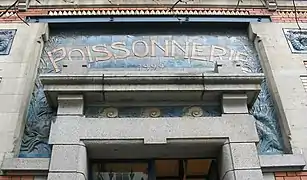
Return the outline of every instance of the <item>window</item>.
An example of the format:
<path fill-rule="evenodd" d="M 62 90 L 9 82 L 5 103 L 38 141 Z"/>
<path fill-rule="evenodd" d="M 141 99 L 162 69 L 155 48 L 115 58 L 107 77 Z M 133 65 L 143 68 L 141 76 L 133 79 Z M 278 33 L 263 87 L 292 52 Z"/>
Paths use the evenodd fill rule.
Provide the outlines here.
<path fill-rule="evenodd" d="M 209 159 L 158 159 L 157 160 L 135 161 L 131 160 L 115 161 L 99 161 L 92 164 L 92 179 L 95 180 L 156 180 L 154 179 L 161 180 L 208 180 L 209 171 L 213 160 Z"/>

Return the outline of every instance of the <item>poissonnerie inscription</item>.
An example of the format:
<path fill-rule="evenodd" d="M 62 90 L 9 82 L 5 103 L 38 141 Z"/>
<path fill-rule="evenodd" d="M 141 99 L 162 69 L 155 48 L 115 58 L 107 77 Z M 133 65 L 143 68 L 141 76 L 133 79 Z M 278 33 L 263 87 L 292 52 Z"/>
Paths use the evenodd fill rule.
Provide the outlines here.
<path fill-rule="evenodd" d="M 175 61 L 178 60 L 186 60 L 207 61 L 211 62 L 223 60 L 235 60 L 237 61 L 247 59 L 248 55 L 239 51 L 215 45 L 205 45 L 201 43 L 188 41 L 183 43 L 175 40 L 164 40 L 160 41 L 154 40 L 136 40 L 131 42 L 120 41 L 91 45 L 72 47 L 67 46 L 59 47 L 47 52 L 49 58 L 55 71 L 59 73 L 60 69 L 56 62 L 63 60 L 79 60 L 88 61 L 89 63 L 116 60 L 126 60 L 131 57 L 135 60 L 147 57 L 151 57 L 150 62 L 144 62 L 137 65 L 140 68 L 149 68 L 154 69 L 167 67 L 167 65 L 160 60 L 164 58 L 170 58 Z"/>

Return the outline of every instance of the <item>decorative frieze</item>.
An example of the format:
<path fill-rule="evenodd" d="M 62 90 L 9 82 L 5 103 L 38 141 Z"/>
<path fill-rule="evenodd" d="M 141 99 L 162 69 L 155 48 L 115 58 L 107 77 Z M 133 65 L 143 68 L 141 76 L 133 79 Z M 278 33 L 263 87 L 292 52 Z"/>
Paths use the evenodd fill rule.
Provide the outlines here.
<path fill-rule="evenodd" d="M 91 106 L 86 108 L 86 112 L 85 113 L 87 117 L 94 118 L 134 118 L 132 117 L 139 118 L 149 118 L 172 117 L 212 117 L 221 115 L 221 111 L 219 106 L 162 106 L 152 107 L 150 106 L 146 107 L 142 106 L 136 107 L 105 107 L 95 106 Z"/>

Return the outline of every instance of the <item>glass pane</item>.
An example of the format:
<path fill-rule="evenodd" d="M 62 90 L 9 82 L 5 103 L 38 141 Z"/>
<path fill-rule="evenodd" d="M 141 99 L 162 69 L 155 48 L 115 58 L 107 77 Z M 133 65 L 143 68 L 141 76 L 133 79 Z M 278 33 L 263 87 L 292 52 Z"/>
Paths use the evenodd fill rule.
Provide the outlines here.
<path fill-rule="evenodd" d="M 94 164 L 93 169 L 93 179 L 96 180 L 147 180 L 148 178 L 148 174 L 147 170 L 148 166 L 147 163 L 106 163 L 104 164 Z"/>
<path fill-rule="evenodd" d="M 137 172 L 146 172 L 147 174 L 147 164 L 141 163 L 108 163 L 106 164 L 105 165 L 105 171 L 110 172 L 110 171 L 115 172 L 132 172 L 130 171 Z"/>
<path fill-rule="evenodd" d="M 179 175 L 179 161 L 177 160 L 157 160 L 155 161 L 156 171 L 156 176 L 159 177 L 178 177 Z"/>
<path fill-rule="evenodd" d="M 194 159 L 192 160 L 188 160 L 187 167 L 187 174 L 188 176 L 207 175 L 211 164 L 211 160 L 205 159 Z"/>

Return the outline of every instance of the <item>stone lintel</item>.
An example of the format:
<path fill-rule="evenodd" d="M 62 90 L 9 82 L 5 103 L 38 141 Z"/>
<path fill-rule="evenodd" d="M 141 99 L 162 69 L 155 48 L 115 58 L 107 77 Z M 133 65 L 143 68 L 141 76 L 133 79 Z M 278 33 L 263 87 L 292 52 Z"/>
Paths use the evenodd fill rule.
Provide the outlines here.
<path fill-rule="evenodd" d="M 83 99 L 83 95 L 75 95 L 61 94 L 59 95 L 58 96 L 58 110 L 57 115 L 60 116 L 78 115 L 83 115 L 84 104 Z"/>
<path fill-rule="evenodd" d="M 228 114 L 248 114 L 247 101 L 247 95 L 245 94 L 223 94 L 222 99 L 222 107 L 223 113 Z"/>
<path fill-rule="evenodd" d="M 225 114 L 220 117 L 211 117 L 191 118 L 187 117 L 183 118 L 104 118 L 89 118 L 77 116 L 58 116 L 56 120 L 52 124 L 49 141 L 50 144 L 73 144 L 78 142 L 81 140 L 90 140 L 94 139 L 101 140 L 112 139 L 116 140 L 135 139 L 141 139 L 148 143 L 164 142 L 168 139 L 194 139 L 229 138 L 231 142 L 258 142 L 259 138 L 256 129 L 253 117 L 247 114 Z"/>

